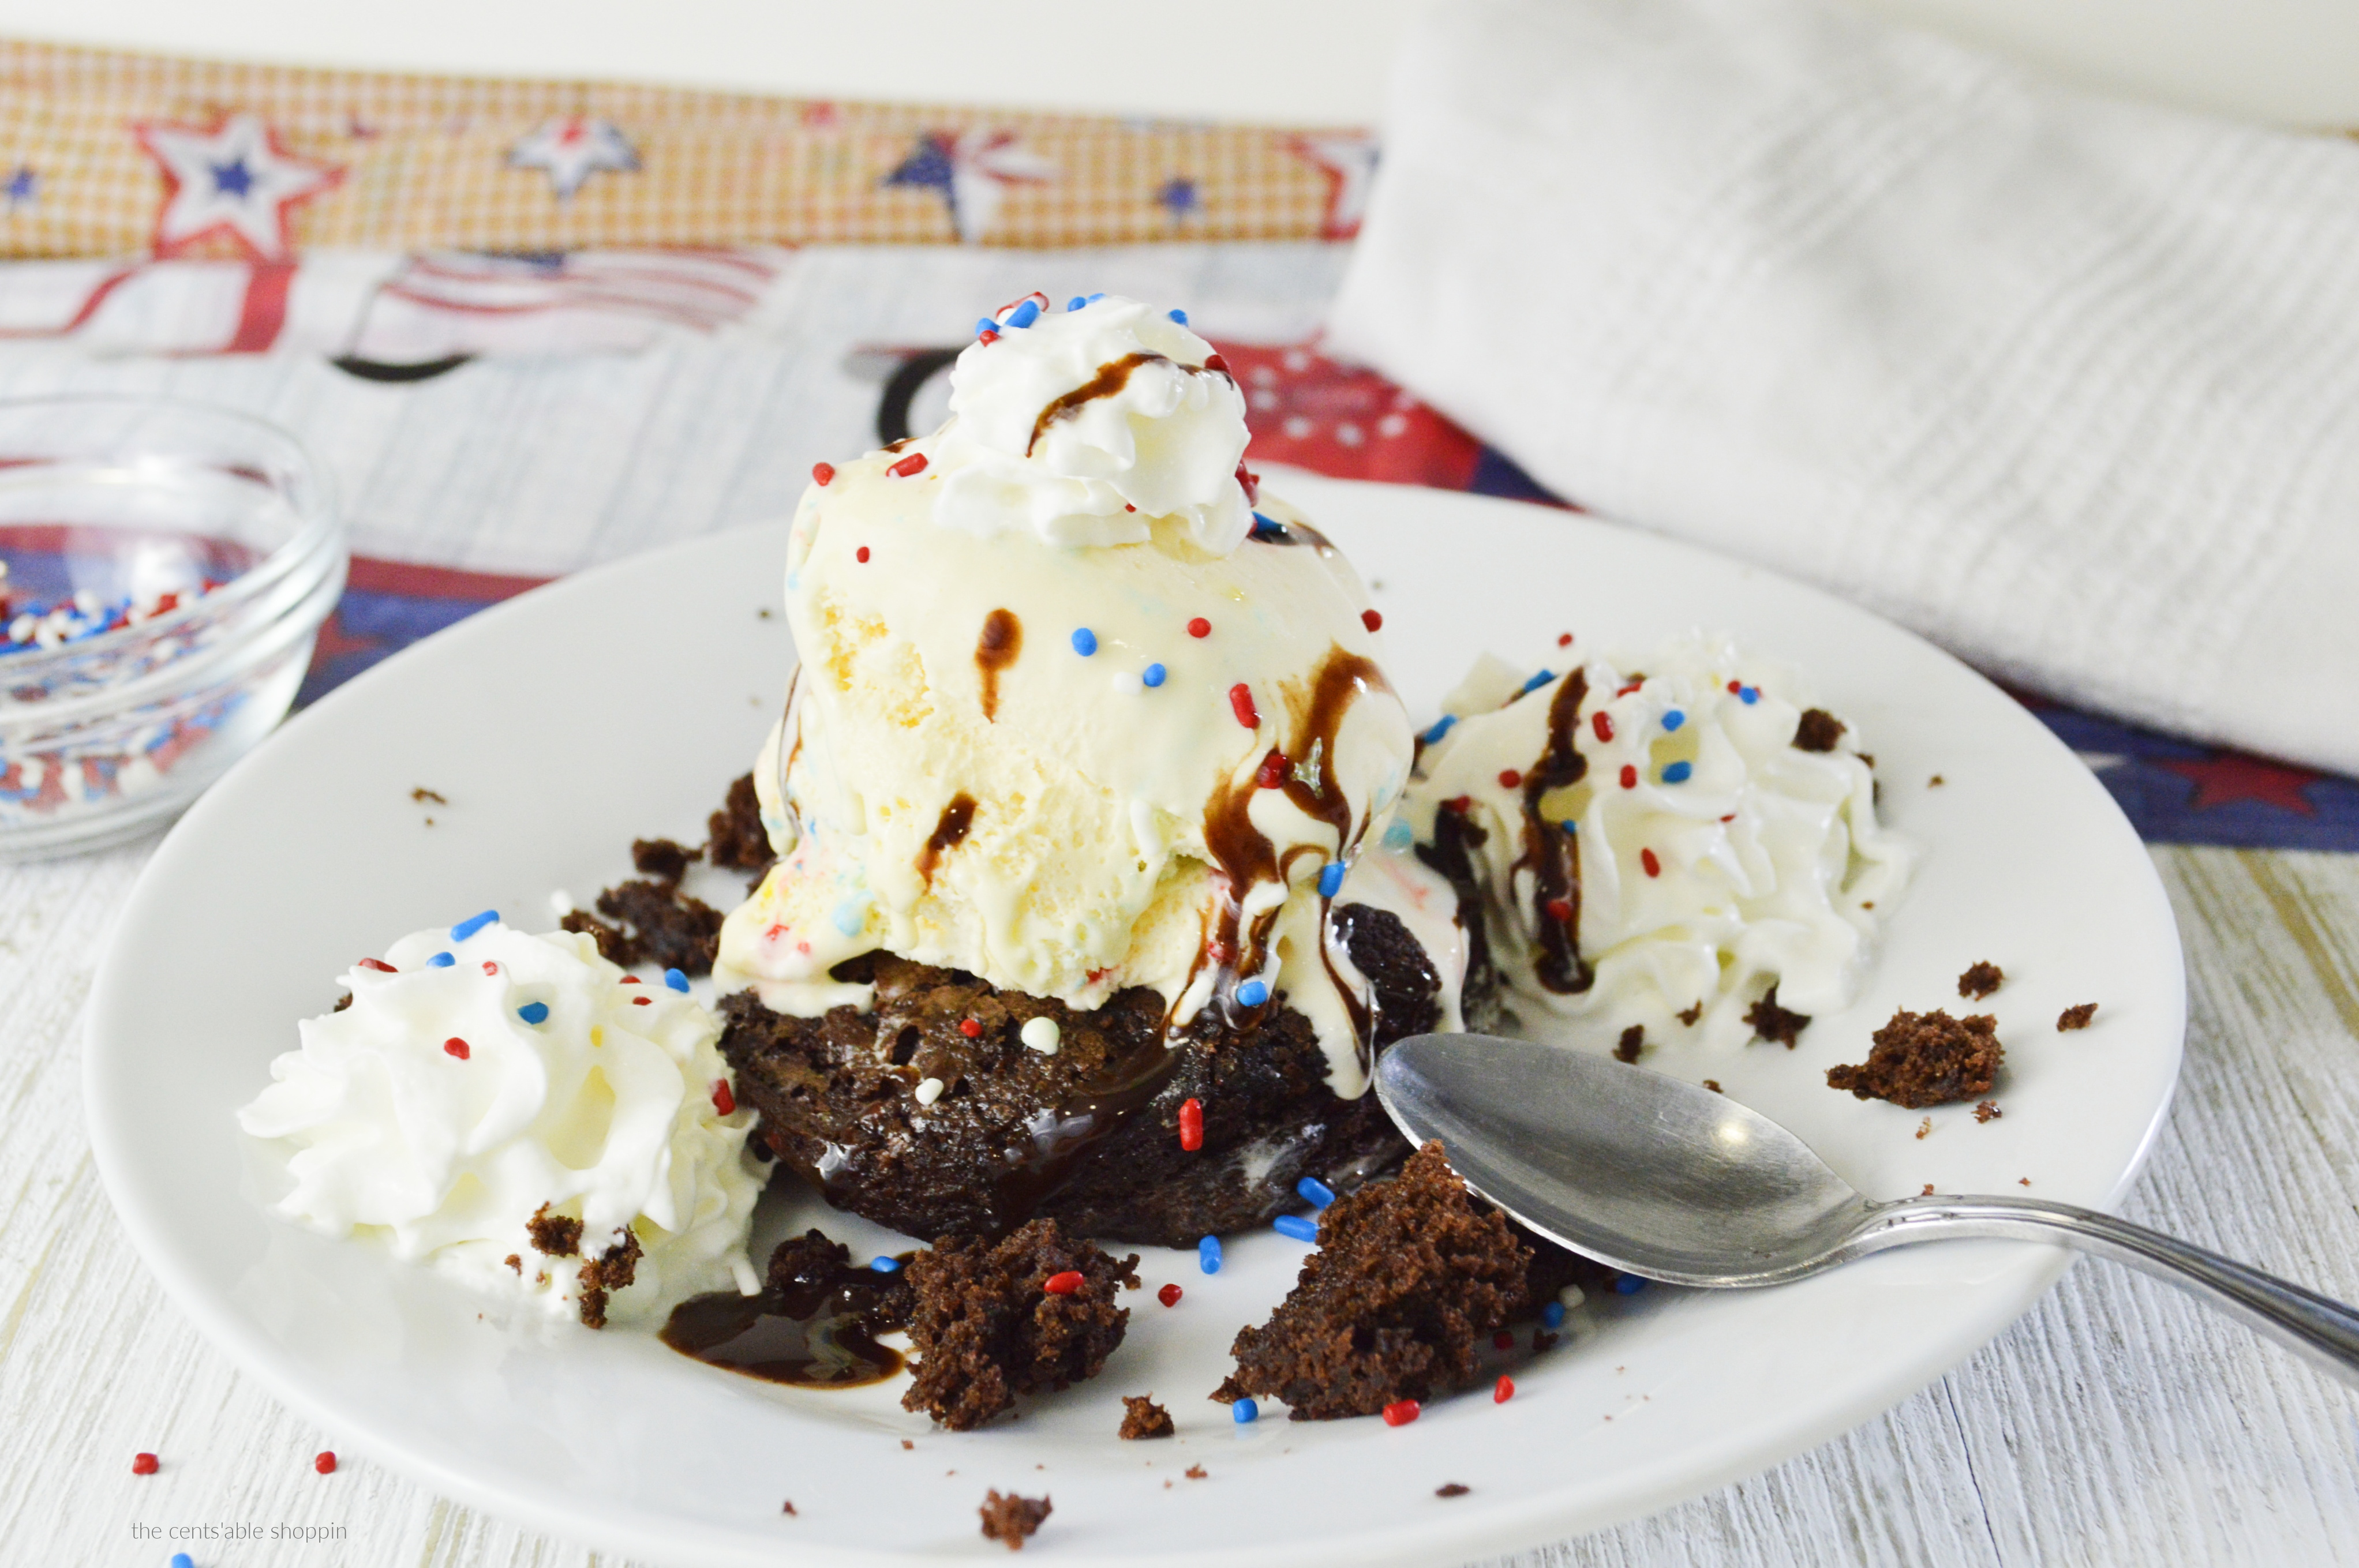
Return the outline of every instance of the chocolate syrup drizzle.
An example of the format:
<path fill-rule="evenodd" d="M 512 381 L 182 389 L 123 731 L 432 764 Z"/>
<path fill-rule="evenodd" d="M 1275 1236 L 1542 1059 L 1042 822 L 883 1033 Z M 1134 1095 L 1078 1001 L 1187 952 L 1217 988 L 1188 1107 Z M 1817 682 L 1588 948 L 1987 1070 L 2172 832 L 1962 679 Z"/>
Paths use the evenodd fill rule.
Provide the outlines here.
<path fill-rule="evenodd" d="M 1283 903 L 1258 912 L 1248 928 L 1241 905 L 1245 892 L 1257 884 L 1288 882 L 1292 865 L 1300 856 L 1323 854 L 1315 844 L 1291 845 L 1283 855 L 1252 821 L 1248 808 L 1262 788 L 1256 776 L 1221 781 L 1213 792 L 1205 824 L 1206 841 L 1221 881 L 1221 893 L 1183 996 L 1208 962 L 1215 967 L 1229 1022 L 1239 1023 L 1260 1011 L 1238 1006 L 1233 993 L 1237 974 L 1262 970 L 1266 941 Z M 1336 859 L 1346 857 L 1356 841 L 1352 806 L 1332 776 L 1337 735 L 1352 704 L 1369 691 L 1392 689 L 1375 663 L 1332 644 L 1310 680 L 1307 702 L 1289 701 L 1292 731 L 1281 750 L 1286 770 L 1280 788 L 1298 809 L 1334 829 Z M 1369 1009 L 1341 979 L 1322 940 L 1321 957 L 1344 1000 L 1365 1066 L 1374 1020 Z M 1328 899 L 1321 898 L 1321 930 L 1326 931 Z"/>
<path fill-rule="evenodd" d="M 1166 355 L 1142 351 L 1100 365 L 1091 380 L 1049 402 L 1038 416 L 1025 452 L 1030 457 L 1051 423 L 1070 416 L 1093 400 L 1120 394 L 1136 369 L 1147 363 L 1171 362 Z M 1190 374 L 1227 374 L 1222 371 L 1181 364 L 1180 369 Z"/>
<path fill-rule="evenodd" d="M 1576 668 L 1562 682 L 1550 703 L 1546 748 L 1524 778 L 1523 852 L 1509 874 L 1527 869 L 1535 872 L 1534 910 L 1538 951 L 1534 975 L 1547 989 L 1563 995 L 1583 992 L 1594 983 L 1594 971 L 1578 951 L 1578 931 L 1582 894 L 1577 837 L 1540 818 L 1539 803 L 1548 792 L 1577 783 L 1586 774 L 1587 762 L 1575 745 L 1582 707 L 1586 696 L 1585 673 Z M 1561 900 L 1570 913 L 1560 921 L 1549 914 L 1549 904 Z"/>
<path fill-rule="evenodd" d="M 897 1375 L 905 1363 L 899 1352 L 877 1343 L 875 1336 L 902 1326 L 887 1302 L 888 1278 L 866 1268 L 838 1265 L 782 1283 L 775 1279 L 761 1293 L 748 1298 L 733 1291 L 692 1296 L 674 1308 L 658 1336 L 668 1347 L 712 1366 L 770 1382 L 804 1387 L 842 1389 L 875 1383 Z"/>
<path fill-rule="evenodd" d="M 977 804 L 971 795 L 961 791 L 945 806 L 935 828 L 918 857 L 916 867 L 925 884 L 929 887 L 943 853 L 962 843 L 971 827 Z"/>
<path fill-rule="evenodd" d="M 995 721 L 999 673 L 1014 664 L 1022 651 L 1022 628 L 1019 619 L 1011 611 L 1004 608 L 993 610 L 985 616 L 973 656 L 981 673 L 981 704 L 986 721 Z"/>

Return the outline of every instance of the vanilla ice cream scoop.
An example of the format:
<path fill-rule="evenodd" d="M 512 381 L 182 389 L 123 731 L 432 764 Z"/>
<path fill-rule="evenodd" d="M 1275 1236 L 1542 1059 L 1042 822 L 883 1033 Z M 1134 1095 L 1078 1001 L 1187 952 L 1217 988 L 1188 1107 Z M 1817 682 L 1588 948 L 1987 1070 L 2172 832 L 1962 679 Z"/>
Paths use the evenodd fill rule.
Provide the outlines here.
<path fill-rule="evenodd" d="M 754 1206 L 766 1178 L 744 1150 L 755 1114 L 735 1108 L 713 1012 L 669 983 L 643 984 L 601 957 L 589 935 L 524 934 L 488 916 L 407 936 L 342 976 L 351 1004 L 299 1024 L 300 1045 L 272 1063 L 272 1082 L 238 1117 L 249 1137 L 280 1141 L 290 1187 L 274 1211 L 328 1236 L 381 1233 L 395 1253 L 550 1314 L 647 1320 L 692 1293 L 758 1287 L 745 1251 Z"/>
<path fill-rule="evenodd" d="M 1876 819 L 1872 771 L 1850 726 L 1810 704 L 1796 676 L 1741 654 L 1725 638 L 1690 634 L 1628 665 L 1593 658 L 1568 671 L 1524 673 L 1486 659 L 1450 699 L 1444 718 L 1426 733 L 1414 784 L 1388 835 L 1471 880 L 1483 894 L 1487 957 L 1506 986 L 1508 1007 L 1584 1021 L 1610 1038 L 1636 1024 L 1649 1042 L 1691 1037 L 1716 1047 L 1741 1046 L 1755 1035 L 1752 1009 L 1773 986 L 1779 1009 L 1809 1016 L 1849 1005 L 1877 927 L 1906 882 L 1915 852 Z"/>
<path fill-rule="evenodd" d="M 724 925 L 715 979 L 723 990 L 750 984 L 772 1010 L 803 1016 L 869 1000 L 866 988 L 830 978 L 843 959 L 877 949 L 975 974 L 996 987 L 1088 1008 L 1133 985 L 1160 992 L 1176 1030 L 1210 1004 L 1238 1019 L 1286 999 L 1317 1029 L 1338 1094 L 1364 1087 L 1365 987 L 1331 935 L 1325 913 L 1372 823 L 1382 824 L 1405 784 L 1413 743 L 1405 712 L 1378 665 L 1377 616 L 1343 556 L 1243 470 L 1244 402 L 1217 354 L 1174 313 L 1109 296 L 1049 311 L 1038 295 L 1002 311 L 956 363 L 952 418 L 935 434 L 816 473 L 792 520 L 786 612 L 801 655 L 786 717 L 755 773 L 781 862 Z"/>

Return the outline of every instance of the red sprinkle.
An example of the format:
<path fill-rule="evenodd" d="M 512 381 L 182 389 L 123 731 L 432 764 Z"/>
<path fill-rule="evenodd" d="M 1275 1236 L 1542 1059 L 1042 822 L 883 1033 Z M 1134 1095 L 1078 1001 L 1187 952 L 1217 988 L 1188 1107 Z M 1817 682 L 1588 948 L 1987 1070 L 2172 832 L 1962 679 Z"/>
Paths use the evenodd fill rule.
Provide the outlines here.
<path fill-rule="evenodd" d="M 1620 784 L 1622 788 L 1628 789 L 1636 788 L 1637 782 L 1637 772 L 1634 765 L 1625 764 L 1620 771 Z"/>
<path fill-rule="evenodd" d="M 1285 781 L 1288 762 L 1280 752 L 1273 750 L 1267 753 L 1257 770 L 1256 784 L 1263 789 L 1274 789 L 1281 787 Z"/>
<path fill-rule="evenodd" d="M 322 1451 L 316 1455 L 313 1461 L 313 1467 L 318 1474 L 324 1475 L 332 1474 L 337 1469 L 338 1462 L 335 1454 L 332 1451 Z"/>
<path fill-rule="evenodd" d="M 1515 1343 L 1513 1335 L 1510 1331 L 1503 1329 L 1494 1333 L 1492 1343 L 1495 1348 L 1503 1351 L 1511 1349 Z"/>
<path fill-rule="evenodd" d="M 625 975 L 619 983 L 626 985 L 638 985 L 642 983 L 638 977 L 629 975 Z"/>
<path fill-rule="evenodd" d="M 894 477 L 911 477 L 924 470 L 928 465 L 928 460 L 922 452 L 915 452 L 888 466 L 886 472 Z"/>
<path fill-rule="evenodd" d="M 1614 728 L 1610 716 L 1601 709 L 1593 715 L 1593 730 L 1599 742 L 1612 742 L 1614 733 Z"/>
<path fill-rule="evenodd" d="M 985 330 L 978 334 L 978 341 L 986 345 L 999 341 L 1001 334 L 994 330 Z"/>
<path fill-rule="evenodd" d="M 644 1006 L 652 1004 L 652 998 L 642 995 L 632 998 L 633 1005 L 639 1005 Z"/>
<path fill-rule="evenodd" d="M 1726 685 L 1726 689 L 1729 694 L 1734 695 L 1741 694 L 1742 685 L 1740 681 L 1732 679 Z"/>
<path fill-rule="evenodd" d="M 1224 359 L 1217 351 L 1206 355 L 1202 369 L 1229 374 L 1229 368 Z"/>
<path fill-rule="evenodd" d="M 1234 475 L 1245 492 L 1249 505 L 1257 504 L 1258 497 L 1258 476 L 1248 470 L 1241 460 Z"/>
<path fill-rule="evenodd" d="M 1247 683 L 1240 682 L 1232 687 L 1228 694 L 1234 714 L 1239 723 L 1249 730 L 1257 730 L 1259 723 L 1259 716 Z"/>
<path fill-rule="evenodd" d="M 1068 1270 L 1050 1276 L 1044 1283 L 1044 1290 L 1049 1293 L 1063 1295 L 1071 1295 L 1081 1291 L 1086 1281 L 1083 1275 L 1080 1271 Z"/>
<path fill-rule="evenodd" d="M 498 973 L 496 962 L 486 961 L 482 964 L 483 972 L 487 976 L 495 976 Z"/>
<path fill-rule="evenodd" d="M 1417 1420 L 1421 1412 L 1420 1403 L 1413 1399 L 1403 1399 L 1384 1406 L 1382 1416 L 1386 1425 L 1397 1427 L 1405 1425 Z"/>
<path fill-rule="evenodd" d="M 1640 689 L 1644 681 L 1635 680 L 1625 685 L 1618 689 L 1615 695 L 1617 698 L 1628 695 Z"/>
<path fill-rule="evenodd" d="M 1182 1102 L 1178 1113 L 1179 1138 L 1182 1151 L 1193 1152 L 1201 1149 L 1204 1141 L 1203 1108 L 1200 1099 L 1191 1098 Z"/>
<path fill-rule="evenodd" d="M 1557 641 L 1557 645 L 1560 647 L 1570 646 L 1574 640 L 1572 633 L 1566 633 L 1560 635 Z"/>
<path fill-rule="evenodd" d="M 142 1452 L 135 1454 L 132 1469 L 134 1474 L 143 1476 L 156 1474 L 159 1468 L 159 1461 L 157 1455 L 151 1453 Z"/>
<path fill-rule="evenodd" d="M 1471 796 L 1462 795 L 1451 798 L 1442 803 L 1445 809 L 1462 815 L 1471 809 L 1472 803 Z"/>
<path fill-rule="evenodd" d="M 1651 849 L 1643 849 L 1641 852 L 1641 863 L 1646 873 L 1649 878 L 1659 877 L 1661 869 L 1659 860 Z"/>
<path fill-rule="evenodd" d="M 447 1054 L 458 1060 L 465 1061 L 471 1058 L 471 1048 L 466 1041 L 460 1037 L 451 1037 L 446 1040 L 443 1049 Z"/>
<path fill-rule="evenodd" d="M 832 481 L 836 471 L 832 464 L 823 461 L 815 464 L 810 472 L 815 483 L 821 487 L 827 486 Z"/>
<path fill-rule="evenodd" d="M 1522 774 L 1516 769 L 1506 769 L 1501 771 L 1497 776 L 1501 787 L 1511 790 L 1520 787 L 1522 781 Z"/>
<path fill-rule="evenodd" d="M 394 966 L 373 957 L 365 957 L 358 961 L 358 968 L 375 971 L 390 973 L 398 972 Z"/>
<path fill-rule="evenodd" d="M 1380 631 L 1383 624 L 1383 618 L 1380 612 L 1372 608 L 1362 612 L 1361 618 L 1366 630 L 1372 633 Z"/>
<path fill-rule="evenodd" d="M 1735 820 L 1735 814 L 1733 813 L 1723 816 L 1719 820 L 1724 824 Z"/>
<path fill-rule="evenodd" d="M 737 1107 L 729 1083 L 725 1079 L 714 1081 L 712 1091 L 712 1098 L 717 1113 L 723 1116 L 733 1115 Z"/>
<path fill-rule="evenodd" d="M 1549 901 L 1545 906 L 1545 913 L 1552 919 L 1561 923 L 1569 922 L 1573 917 L 1573 909 L 1569 900 L 1559 898 Z"/>
<path fill-rule="evenodd" d="M 1206 944 L 1206 954 L 1217 964 L 1228 964 L 1236 955 L 1236 950 L 1232 945 L 1215 938 Z"/>
<path fill-rule="evenodd" d="M 1506 1375 L 1502 1375 L 1495 1383 L 1493 1397 L 1495 1403 L 1505 1403 L 1513 1397 L 1516 1391 L 1516 1386 L 1512 1378 Z"/>
<path fill-rule="evenodd" d="M 1191 637 L 1201 639 L 1208 637 L 1212 629 L 1209 620 L 1201 617 L 1190 619 L 1186 629 Z"/>
<path fill-rule="evenodd" d="M 1158 1298 L 1162 1304 L 1168 1308 L 1176 1305 L 1184 1293 L 1181 1287 L 1174 1281 L 1162 1286 L 1158 1292 Z"/>
<path fill-rule="evenodd" d="M 857 563 L 864 564 L 869 561 L 871 553 L 869 547 L 862 545 L 855 549 L 855 559 Z"/>
<path fill-rule="evenodd" d="M 978 1020 L 970 1017 L 962 1020 L 957 1026 L 962 1034 L 970 1039 L 979 1038 L 983 1031 L 983 1027 Z"/>

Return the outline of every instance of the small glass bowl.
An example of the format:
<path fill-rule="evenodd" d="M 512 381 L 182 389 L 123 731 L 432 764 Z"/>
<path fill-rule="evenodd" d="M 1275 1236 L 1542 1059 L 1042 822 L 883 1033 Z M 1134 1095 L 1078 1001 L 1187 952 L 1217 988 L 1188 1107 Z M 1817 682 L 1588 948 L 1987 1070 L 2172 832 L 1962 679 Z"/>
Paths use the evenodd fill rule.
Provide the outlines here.
<path fill-rule="evenodd" d="M 291 436 L 263 421 L 221 409 L 159 400 L 96 396 L 0 402 L 0 594 L 8 603 L 0 619 L 0 860 L 26 860 L 97 848 L 133 838 L 177 814 L 285 716 L 308 665 L 317 631 L 342 592 L 349 554 L 323 474 Z"/>

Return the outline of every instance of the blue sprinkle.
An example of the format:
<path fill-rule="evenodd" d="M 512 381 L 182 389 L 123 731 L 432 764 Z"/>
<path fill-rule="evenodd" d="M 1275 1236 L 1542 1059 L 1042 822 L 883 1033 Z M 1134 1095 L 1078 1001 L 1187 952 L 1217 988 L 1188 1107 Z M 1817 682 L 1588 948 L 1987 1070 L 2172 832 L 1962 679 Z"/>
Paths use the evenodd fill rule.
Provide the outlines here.
<path fill-rule="evenodd" d="M 1075 312 L 1083 309 L 1089 302 L 1084 297 L 1074 297 L 1070 299 L 1066 308 L 1070 312 Z"/>
<path fill-rule="evenodd" d="M 1561 1327 L 1566 1314 L 1566 1310 L 1561 1301 L 1552 1300 L 1544 1305 L 1539 1315 L 1543 1325 L 1552 1331 Z"/>
<path fill-rule="evenodd" d="M 897 1258 L 880 1255 L 872 1259 L 868 1266 L 874 1271 L 886 1274 L 895 1273 L 900 1271 L 902 1265 Z"/>
<path fill-rule="evenodd" d="M 1251 514 L 1254 520 L 1250 536 L 1258 539 L 1266 539 L 1284 536 L 1286 531 L 1283 524 L 1257 511 Z"/>
<path fill-rule="evenodd" d="M 1408 849 L 1414 842 L 1414 832 L 1405 821 L 1396 820 L 1387 826 L 1382 838 L 1382 844 L 1387 850 L 1400 851 Z"/>
<path fill-rule="evenodd" d="M 1240 1005 L 1246 1007 L 1258 1007 L 1268 1001 L 1269 989 L 1266 982 L 1256 978 L 1241 982 L 1235 989 L 1235 999 Z"/>
<path fill-rule="evenodd" d="M 518 1009 L 518 1016 L 528 1024 L 538 1025 L 547 1021 L 550 1011 L 545 1003 L 536 1001 L 527 1003 Z"/>
<path fill-rule="evenodd" d="M 1029 327 L 1039 318 L 1040 307 L 1037 300 L 1027 297 L 1011 311 L 1006 320 L 1006 326 L 1010 329 L 1025 329 Z"/>
<path fill-rule="evenodd" d="M 1301 1216 L 1285 1215 L 1277 1217 L 1273 1221 L 1274 1227 L 1281 1234 L 1299 1240 L 1315 1242 L 1318 1237 L 1318 1226 L 1316 1221 Z"/>
<path fill-rule="evenodd" d="M 1691 763 L 1686 761 L 1678 761 L 1665 766 L 1660 776 L 1664 784 L 1679 784 L 1686 782 L 1691 775 L 1692 770 Z"/>
<path fill-rule="evenodd" d="M 1740 689 L 1739 696 L 1742 702 L 1749 706 L 1757 702 L 1760 695 L 1758 688 L 1754 687 L 1745 687 Z"/>
<path fill-rule="evenodd" d="M 1233 1419 L 1236 1424 L 1248 1424 L 1256 1421 L 1258 1416 L 1257 1401 L 1249 1397 L 1236 1400 L 1232 1407 Z"/>
<path fill-rule="evenodd" d="M 1540 688 L 1555 679 L 1555 673 L 1546 669 L 1541 669 L 1529 678 L 1521 687 L 1518 695 L 1527 694 Z"/>
<path fill-rule="evenodd" d="M 451 927 L 450 933 L 451 939 L 455 942 L 463 942 L 485 927 L 499 921 L 499 914 L 494 910 L 487 910 Z"/>
<path fill-rule="evenodd" d="M 1425 744 L 1433 744 L 1444 737 L 1458 721 L 1456 716 L 1445 714 L 1419 738 Z"/>
<path fill-rule="evenodd" d="M 1093 655 L 1097 649 L 1098 643 L 1094 633 L 1087 627 L 1076 629 L 1071 635 L 1071 642 L 1075 652 L 1084 657 Z"/>
<path fill-rule="evenodd" d="M 676 968 L 665 969 L 664 981 L 667 986 L 677 992 L 687 993 L 690 988 L 687 978 L 682 971 Z"/>
<path fill-rule="evenodd" d="M 1201 1271 L 1206 1274 L 1217 1274 L 1221 1270 L 1223 1259 L 1222 1247 L 1218 1236 L 1207 1235 L 1199 1241 L 1199 1260 Z"/>
<path fill-rule="evenodd" d="M 1297 1183 L 1297 1194 L 1318 1209 L 1324 1210 L 1335 1201 L 1336 1195 L 1327 1185 L 1314 1177 L 1305 1176 Z"/>
<path fill-rule="evenodd" d="M 1576 819 L 1567 818 L 1560 823 L 1561 829 L 1569 835 L 1576 834 L 1578 826 Z"/>
<path fill-rule="evenodd" d="M 169 1568 L 194 1568 L 193 1560 L 187 1552 L 174 1553 L 170 1560 Z"/>
<path fill-rule="evenodd" d="M 1189 324 L 1189 319 L 1185 310 L 1174 308 L 1168 312 L 1169 319 L 1174 322 L 1184 327 Z"/>
<path fill-rule="evenodd" d="M 1674 708 L 1668 711 L 1662 716 L 1661 724 L 1665 732 L 1675 732 L 1682 727 L 1686 720 L 1686 716 L 1682 710 Z"/>
<path fill-rule="evenodd" d="M 455 964 L 455 958 L 450 952 L 437 952 L 425 962 L 428 968 L 450 968 Z"/>
<path fill-rule="evenodd" d="M 1333 899 L 1341 890 L 1344 880 L 1344 866 L 1340 862 L 1330 862 L 1320 873 L 1318 885 L 1321 897 Z"/>
<path fill-rule="evenodd" d="M 985 333 L 998 331 L 998 323 L 990 318 L 978 319 L 976 325 L 976 330 L 978 337 Z"/>
<path fill-rule="evenodd" d="M 1161 663 L 1154 663 L 1147 665 L 1141 675 L 1142 685 L 1149 688 L 1159 687 L 1165 681 L 1167 675 L 1166 667 Z"/>
<path fill-rule="evenodd" d="M 1085 304 L 1093 304 L 1104 298 L 1105 295 L 1102 292 L 1090 294 L 1086 299 Z"/>
<path fill-rule="evenodd" d="M 1636 1294 L 1644 1290 L 1647 1283 L 1647 1280 L 1634 1274 L 1621 1274 L 1615 1279 L 1614 1287 L 1617 1293 L 1625 1295 Z"/>

